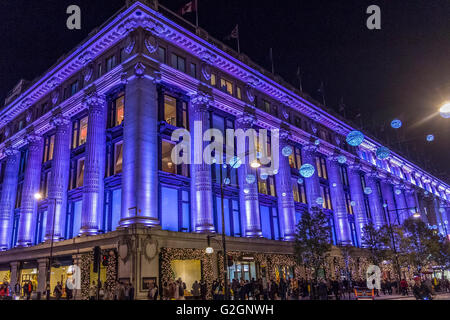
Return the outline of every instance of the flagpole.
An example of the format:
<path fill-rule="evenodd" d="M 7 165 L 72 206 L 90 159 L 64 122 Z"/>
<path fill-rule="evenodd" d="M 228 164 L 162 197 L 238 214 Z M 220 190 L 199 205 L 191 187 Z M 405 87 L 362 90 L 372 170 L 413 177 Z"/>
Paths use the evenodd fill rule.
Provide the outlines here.
<path fill-rule="evenodd" d="M 196 26 L 198 29 L 199 24 L 198 26 L 198 0 L 195 0 L 196 18 Z"/>
<path fill-rule="evenodd" d="M 237 24 L 237 29 L 238 27 L 237 32 L 238 30 L 237 35 L 237 46 L 238 52 L 240 55 L 240 41 L 239 28 Z"/>
<path fill-rule="evenodd" d="M 297 74 L 299 82 L 299 88 L 300 92 L 303 92 L 302 87 L 302 83 L 301 70 L 299 65 L 297 72 Z"/>
<path fill-rule="evenodd" d="M 272 70 L 272 74 L 274 74 L 274 69 L 273 54 L 273 50 L 274 49 L 270 48 L 270 54 L 271 64 Z"/>

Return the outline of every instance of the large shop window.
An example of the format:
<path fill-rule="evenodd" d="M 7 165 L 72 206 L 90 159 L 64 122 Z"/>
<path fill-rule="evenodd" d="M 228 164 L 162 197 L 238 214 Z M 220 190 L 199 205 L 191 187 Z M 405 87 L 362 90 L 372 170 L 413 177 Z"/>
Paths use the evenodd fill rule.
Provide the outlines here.
<path fill-rule="evenodd" d="M 161 170 L 168 173 L 186 176 L 188 176 L 188 165 L 183 163 L 178 165 L 174 164 L 172 160 L 172 150 L 175 146 L 175 144 L 165 140 L 161 140 Z"/>
<path fill-rule="evenodd" d="M 262 233 L 263 237 L 268 239 L 279 240 L 280 238 L 279 223 L 277 211 L 276 207 L 270 207 L 261 205 L 260 208 L 261 221 Z"/>
<path fill-rule="evenodd" d="M 74 201 L 69 203 L 66 219 L 66 239 L 70 239 L 77 236 L 80 232 L 81 226 L 82 206 L 82 202 L 81 200 L 79 201 Z"/>
<path fill-rule="evenodd" d="M 77 148 L 77 147 L 82 145 L 86 142 L 87 134 L 88 121 L 88 117 L 87 116 L 75 121 L 74 120 L 73 127 L 72 144 L 72 148 Z"/>
<path fill-rule="evenodd" d="M 163 230 L 190 232 L 190 220 L 189 191 L 178 189 L 165 186 L 161 186 L 160 192 L 161 196 L 160 207 L 160 216 L 161 226 Z"/>
<path fill-rule="evenodd" d="M 121 216 L 121 197 L 122 191 L 119 187 L 119 189 L 107 190 L 105 194 L 105 215 L 103 220 L 103 224 L 104 224 L 102 229 L 106 232 L 114 231 L 118 227 Z"/>
<path fill-rule="evenodd" d="M 166 94 L 164 96 L 163 106 L 160 118 L 160 120 L 165 122 L 170 125 L 176 127 L 188 128 L 187 109 L 187 104 L 186 102 Z"/>
<path fill-rule="evenodd" d="M 124 119 L 124 102 L 125 98 L 124 95 L 122 95 L 112 101 L 111 103 L 110 112 L 110 116 L 109 127 L 112 128 L 122 124 L 122 123 Z"/>
<path fill-rule="evenodd" d="M 225 230 L 225 235 L 237 237 L 241 236 L 239 202 L 236 200 L 224 198 L 223 202 L 224 208 Z M 220 196 L 215 196 L 215 200 L 214 207 L 216 232 L 222 235 L 222 205 Z"/>

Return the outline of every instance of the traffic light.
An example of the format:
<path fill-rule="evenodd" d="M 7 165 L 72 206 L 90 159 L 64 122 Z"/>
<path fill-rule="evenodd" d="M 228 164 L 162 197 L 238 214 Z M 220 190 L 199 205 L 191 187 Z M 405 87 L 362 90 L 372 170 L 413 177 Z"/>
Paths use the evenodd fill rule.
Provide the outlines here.
<path fill-rule="evenodd" d="M 109 262 L 109 258 L 108 254 L 104 254 L 103 256 L 102 254 L 102 265 L 106 267 L 107 266 Z"/>
<path fill-rule="evenodd" d="M 232 256 L 228 255 L 227 258 L 227 263 L 228 267 L 232 267 L 234 263 L 233 258 Z"/>
<path fill-rule="evenodd" d="M 100 260 L 101 254 L 101 248 L 99 246 L 95 246 L 97 247 L 94 247 L 93 268 L 93 272 L 96 273 L 98 272 Z"/>

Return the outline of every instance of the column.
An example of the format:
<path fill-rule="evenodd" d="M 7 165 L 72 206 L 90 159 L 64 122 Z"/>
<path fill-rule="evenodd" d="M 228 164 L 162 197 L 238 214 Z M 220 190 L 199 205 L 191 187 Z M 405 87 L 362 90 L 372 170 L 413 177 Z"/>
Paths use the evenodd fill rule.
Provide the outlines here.
<path fill-rule="evenodd" d="M 47 240 L 51 239 L 53 233 L 54 235 L 53 240 L 59 240 L 63 238 L 64 226 L 64 221 L 67 204 L 67 195 L 70 167 L 70 154 L 71 132 L 71 123 L 69 119 L 61 115 L 57 115 L 51 121 L 55 128 L 56 129 L 55 136 L 54 148 L 50 181 L 48 189 L 48 208 L 45 238 Z"/>
<path fill-rule="evenodd" d="M 213 206 L 211 172 L 211 166 L 203 161 L 203 151 L 205 147 L 210 142 L 204 142 L 203 139 L 203 133 L 210 128 L 208 110 L 212 98 L 208 93 L 198 92 L 196 95 L 192 96 L 189 108 L 191 135 L 191 163 L 190 167 L 191 179 L 191 205 L 192 219 L 194 223 L 194 232 L 215 232 L 213 216 Z M 195 122 L 202 122 L 198 127 L 201 131 L 195 130 Z M 197 150 L 196 145 L 201 146 L 201 150 Z M 196 141 L 203 141 L 201 144 L 196 144 Z M 223 164 L 215 164 L 220 166 Z"/>
<path fill-rule="evenodd" d="M 261 223 L 259 206 L 258 195 L 258 187 L 256 182 L 249 184 L 246 180 L 247 174 L 257 174 L 253 168 L 251 168 L 249 161 L 249 157 L 245 155 L 238 155 L 242 161 L 242 165 L 238 169 L 239 194 L 241 218 L 244 237 L 262 237 Z M 236 127 L 245 131 L 252 128 L 255 121 L 255 116 L 245 113 L 236 120 Z"/>
<path fill-rule="evenodd" d="M 159 225 L 158 212 L 158 162 L 159 158 L 158 143 L 158 96 L 155 81 L 141 73 L 145 67 L 139 63 L 135 67 L 135 75 L 126 83 L 125 102 L 124 127 L 123 136 L 124 142 L 122 178 L 122 205 L 120 226 L 126 227 L 132 224 L 140 224 L 150 227 Z"/>
<path fill-rule="evenodd" d="M 19 270 L 20 262 L 16 261 L 10 263 L 10 285 L 13 291 L 14 289 L 15 291 L 15 286 L 18 281 L 21 285 L 20 281 L 19 276 L 20 271 Z"/>
<path fill-rule="evenodd" d="M 20 154 L 15 148 L 7 148 L 4 152 L 6 156 L 4 175 L 0 200 L 0 251 L 7 250 L 9 247 L 11 240 L 12 224 L 15 204 L 17 191 L 18 173 L 19 170 Z"/>
<path fill-rule="evenodd" d="M 34 236 L 34 231 L 36 218 L 37 202 L 34 195 L 39 192 L 41 172 L 41 168 L 43 151 L 43 138 L 35 134 L 31 134 L 26 137 L 28 144 L 28 155 L 23 184 L 21 204 L 19 221 L 17 246 L 23 247 L 32 245 Z"/>
<path fill-rule="evenodd" d="M 380 183 L 383 201 L 383 209 L 385 210 L 386 216 L 387 217 L 389 217 L 391 225 L 392 224 L 399 224 L 398 213 L 396 210 L 396 207 L 394 199 L 394 194 L 393 187 L 390 181 L 386 180 L 381 180 Z M 387 203 L 387 208 L 386 206 Z"/>
<path fill-rule="evenodd" d="M 47 276 L 47 274 L 49 261 L 48 258 L 42 258 L 37 260 L 38 264 L 38 273 L 37 286 L 36 291 L 40 293 L 41 293 L 41 299 L 46 299 Z M 50 289 L 51 294 L 52 292 L 51 287 Z"/>
<path fill-rule="evenodd" d="M 361 179 L 361 169 L 360 165 L 355 164 L 347 167 L 348 178 L 350 187 L 351 199 L 355 204 L 353 207 L 353 211 L 355 219 L 355 227 L 359 243 L 364 246 L 363 239 L 362 241 L 364 228 L 368 223 L 367 215 L 365 207 L 364 197 Z"/>
<path fill-rule="evenodd" d="M 405 220 L 408 219 L 409 215 L 409 211 L 405 196 L 405 190 L 404 186 L 400 185 L 396 185 L 394 189 L 394 194 L 396 206 L 397 207 L 400 221 L 401 226 Z"/>
<path fill-rule="evenodd" d="M 342 180 L 340 173 L 340 165 L 337 160 L 337 156 L 332 156 L 327 158 L 328 175 L 330 186 L 330 192 L 332 203 L 333 208 L 335 225 L 337 240 L 338 244 L 345 245 L 352 245 L 351 231 L 349 223 L 345 197 Z"/>
<path fill-rule="evenodd" d="M 95 91 L 88 92 L 84 98 L 83 102 L 88 109 L 88 125 L 85 152 L 84 185 L 83 183 L 82 212 L 80 235 L 94 235 L 98 233 L 100 227 L 103 210 L 104 184 L 106 141 L 106 103 L 104 97 L 100 95 Z"/>
<path fill-rule="evenodd" d="M 406 203 L 408 208 L 410 208 L 408 211 L 408 217 L 411 216 L 411 213 L 414 207 L 418 211 L 420 211 L 418 205 L 416 201 L 416 196 L 414 187 L 410 187 L 412 188 L 406 188 L 404 192 L 405 193 Z"/>
<path fill-rule="evenodd" d="M 319 178 L 317 173 L 316 160 L 316 154 L 317 146 L 313 145 L 306 145 L 302 147 L 302 165 L 309 164 L 313 166 L 315 170 L 314 174 L 308 178 L 304 178 L 305 184 L 306 195 L 309 209 L 313 208 L 319 208 L 317 209 L 323 208 L 316 203 L 317 198 L 321 197 L 320 185 Z"/>
<path fill-rule="evenodd" d="M 278 174 L 275 175 L 275 182 L 277 195 L 278 209 L 278 213 L 282 235 L 285 241 L 291 241 L 295 240 L 296 227 L 295 220 L 295 209 L 291 173 L 291 168 L 289 164 L 289 158 L 282 155 L 282 149 L 289 144 L 289 132 L 285 130 L 280 130 L 279 157 L 279 165 Z"/>
<path fill-rule="evenodd" d="M 385 218 L 381 201 L 381 195 L 377 186 L 378 178 L 376 173 L 371 173 L 366 175 L 366 183 L 367 187 L 371 188 L 372 192 L 368 195 L 369 200 L 369 204 L 371 212 L 372 217 L 372 221 L 375 227 L 378 228 L 382 227 L 385 223 Z"/>

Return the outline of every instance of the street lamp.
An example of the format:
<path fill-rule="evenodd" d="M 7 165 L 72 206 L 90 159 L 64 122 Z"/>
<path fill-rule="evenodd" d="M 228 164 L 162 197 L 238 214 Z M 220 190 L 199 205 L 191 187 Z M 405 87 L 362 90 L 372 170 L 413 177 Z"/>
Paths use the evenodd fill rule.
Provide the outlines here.
<path fill-rule="evenodd" d="M 443 118 L 450 118 L 450 101 L 446 101 L 440 108 L 439 110 L 440 114 Z"/>

